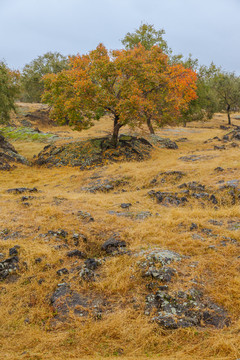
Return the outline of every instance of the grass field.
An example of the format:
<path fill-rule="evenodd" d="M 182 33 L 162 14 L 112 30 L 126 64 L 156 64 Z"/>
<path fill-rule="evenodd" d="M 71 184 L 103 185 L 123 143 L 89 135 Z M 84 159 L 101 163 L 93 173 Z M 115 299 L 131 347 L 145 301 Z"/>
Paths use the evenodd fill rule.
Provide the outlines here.
<path fill-rule="evenodd" d="M 187 359 L 206 360 L 210 359 L 235 360 L 240 357 L 240 249 L 239 245 L 240 211 L 239 202 L 234 204 L 227 200 L 216 206 L 192 198 L 187 206 L 162 206 L 147 195 L 151 189 L 178 192 L 180 184 L 196 181 L 213 190 L 219 188 L 222 181 L 240 180 L 239 148 L 226 145 L 226 150 L 214 149 L 214 145 L 219 145 L 217 140 L 205 143 L 205 141 L 216 136 L 221 138 L 229 131 L 218 128 L 228 123 L 225 114 L 218 114 L 209 122 L 190 123 L 186 128 L 166 128 L 158 130 L 156 134 L 176 140 L 186 137 L 187 141 L 178 142 L 179 149 L 174 150 L 154 148 L 151 159 L 141 162 L 127 162 L 111 164 L 102 167 L 84 171 L 71 167 L 53 168 L 18 165 L 16 169 L 0 173 L 0 253 L 7 258 L 9 249 L 17 245 L 20 261 L 19 277 L 10 281 L 5 280 L 0 283 L 0 350 L 1 358 L 12 360 L 25 359 L 116 359 Z M 108 257 L 99 271 L 99 276 L 95 282 L 81 282 L 74 272 L 58 278 L 56 271 L 63 266 L 70 269 L 82 264 L 81 260 L 66 258 L 64 247 L 56 250 L 54 241 L 41 236 L 50 230 L 65 229 L 69 234 L 80 233 L 87 237 L 89 241 L 80 243 L 79 248 L 92 258 L 102 258 L 101 245 L 112 233 L 118 233 L 133 253 L 158 247 L 176 252 L 186 257 L 178 271 L 178 275 L 171 285 L 171 289 L 187 286 L 193 279 L 197 279 L 207 296 L 227 311 L 231 319 L 230 326 L 219 329 L 208 327 L 165 330 L 144 315 L 145 284 L 132 257 L 127 255 Z M 101 320 L 77 317 L 71 314 L 69 322 L 53 322 L 54 314 L 49 298 L 60 281 L 70 281 L 74 289 L 81 288 L 81 292 L 93 296 L 106 296 L 113 310 L 103 316 Z M 79 133 L 66 127 L 54 127 L 38 124 L 40 130 L 57 134 L 61 137 L 56 143 L 65 143 L 64 137 L 71 137 L 71 141 L 101 136 L 111 132 L 111 120 L 105 117 L 89 130 Z M 126 179 L 126 184 L 106 193 L 93 193 L 82 190 L 95 179 Z M 18 152 L 30 160 L 41 151 L 46 144 L 36 141 L 15 140 L 14 145 Z M 149 211 L 153 215 L 141 221 L 129 217 L 117 216 L 121 203 L 131 203 L 131 214 Z M 150 182 L 162 172 L 181 171 L 186 173 L 180 181 L 168 179 L 155 185 Z M 38 188 L 28 201 L 29 206 L 25 205 L 21 195 L 10 194 L 6 190 L 15 187 Z M 95 221 L 87 222 L 76 215 L 78 211 L 89 212 Z M 199 160 L 186 162 L 178 158 L 197 154 Z M 191 223 L 197 223 L 199 237 L 192 238 Z M 199 230 L 209 228 L 215 236 L 204 234 Z M 234 240 L 221 245 L 223 237 Z M 141 304 L 133 311 L 133 302 Z M 146 134 L 146 129 L 140 129 L 139 134 Z M 198 265 L 189 268 L 189 261 Z M 218 167 L 225 169 L 220 172 L 214 171 Z M 132 131 L 123 127 L 122 133 Z M 239 120 L 232 120 L 237 126 Z M 219 226 L 208 220 L 214 220 Z M 35 262 L 40 257 L 42 262 Z"/>

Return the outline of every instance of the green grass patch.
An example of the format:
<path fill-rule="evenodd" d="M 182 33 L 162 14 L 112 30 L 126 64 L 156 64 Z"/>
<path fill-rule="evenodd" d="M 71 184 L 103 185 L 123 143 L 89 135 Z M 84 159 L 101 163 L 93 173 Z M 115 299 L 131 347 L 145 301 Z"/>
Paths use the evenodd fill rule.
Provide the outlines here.
<path fill-rule="evenodd" d="M 28 141 L 49 142 L 56 140 L 58 137 L 57 135 L 50 133 L 44 133 L 40 132 L 40 133 L 31 128 L 27 127 L 16 127 L 18 128 L 12 127 L 4 127 L 0 129 L 0 130 L 4 137 L 13 141 L 19 140 Z"/>

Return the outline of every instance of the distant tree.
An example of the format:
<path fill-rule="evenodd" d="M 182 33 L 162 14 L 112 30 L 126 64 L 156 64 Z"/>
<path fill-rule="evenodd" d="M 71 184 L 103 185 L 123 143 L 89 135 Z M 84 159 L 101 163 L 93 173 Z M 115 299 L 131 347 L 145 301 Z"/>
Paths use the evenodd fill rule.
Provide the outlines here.
<path fill-rule="evenodd" d="M 0 62 L 0 123 L 4 123 L 8 121 L 9 121 L 11 111 L 14 110 L 15 112 L 15 101 L 17 96 L 19 92 L 19 72 L 10 70 L 4 62 Z"/>
<path fill-rule="evenodd" d="M 219 100 L 219 110 L 223 110 L 227 112 L 228 120 L 228 124 L 231 125 L 231 117 L 230 115 L 232 111 L 237 110 L 240 106 L 240 77 L 238 77 L 233 73 L 226 72 L 222 72 L 217 74 L 213 79 L 212 84 L 215 90 Z"/>
<path fill-rule="evenodd" d="M 121 41 L 124 46 L 127 50 L 132 49 L 140 43 L 143 46 L 148 50 L 150 50 L 152 46 L 158 45 L 162 50 L 164 53 L 168 53 L 168 48 L 167 43 L 163 38 L 164 33 L 165 35 L 165 31 L 164 29 L 156 30 L 153 25 L 149 24 L 142 23 L 139 28 L 134 31 L 136 32 L 130 33 L 129 31 Z"/>
<path fill-rule="evenodd" d="M 43 92 L 44 88 L 42 81 L 43 76 L 49 73 L 57 73 L 67 68 L 68 64 L 68 58 L 64 56 L 57 52 L 51 53 L 53 52 L 47 52 L 45 55 L 39 56 L 24 67 L 21 77 L 22 90 L 21 99 L 22 101 L 31 102 L 41 102 L 41 96 Z"/>
<path fill-rule="evenodd" d="M 215 90 L 213 86 L 213 80 L 218 73 L 220 72 L 220 68 L 218 68 L 212 63 L 209 67 L 205 66 L 199 66 L 197 59 L 192 59 L 191 56 L 187 59 L 181 63 L 188 68 L 192 68 L 197 74 L 197 98 L 191 101 L 187 110 L 184 110 L 183 113 L 184 125 L 187 122 L 207 119 L 211 119 L 214 113 L 218 111 L 219 105 L 219 100 Z"/>
<path fill-rule="evenodd" d="M 149 129 L 153 133 L 152 121 L 161 126 L 173 111 L 180 113 L 180 109 L 196 96 L 195 91 L 195 73 L 179 65 L 171 68 L 168 64 L 168 57 L 164 54 L 159 46 L 153 46 L 149 51 L 141 45 L 128 50 L 108 51 L 101 43 L 97 48 L 86 55 L 70 58 L 70 69 L 57 73 L 44 76 L 45 92 L 42 100 L 52 106 L 51 117 L 62 124 L 68 123 L 80 130 L 91 126 L 94 120 L 105 112 L 111 114 L 113 121 L 112 143 L 116 146 L 120 128 L 127 124 L 133 127 L 139 126 L 144 123 L 150 124 Z"/>

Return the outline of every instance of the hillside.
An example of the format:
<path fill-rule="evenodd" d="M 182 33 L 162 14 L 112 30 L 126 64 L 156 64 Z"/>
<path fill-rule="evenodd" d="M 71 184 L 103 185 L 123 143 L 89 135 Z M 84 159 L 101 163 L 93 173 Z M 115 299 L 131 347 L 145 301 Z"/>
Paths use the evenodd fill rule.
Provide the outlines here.
<path fill-rule="evenodd" d="M 112 161 L 112 157 L 100 164 L 94 164 L 85 169 L 80 166 L 53 166 L 37 164 L 38 155 L 48 144 L 58 148 L 70 143 L 73 149 L 79 141 L 106 136 L 111 132 L 112 122 L 105 116 L 91 128 L 80 133 L 67 127 L 54 126 L 47 118 L 47 108 L 40 105 L 19 104 L 18 115 L 12 118 L 13 125 L 22 126 L 18 134 L 13 126 L 3 131 L 18 152 L 29 161 L 30 165 L 18 163 L 7 171 L 0 171 L 0 281 L 0 354 L 7 359 L 100 359 L 104 358 L 141 359 L 207 359 L 236 360 L 240 355 L 240 298 L 239 294 L 240 246 L 240 169 L 239 158 L 240 132 L 235 126 L 227 127 L 227 116 L 217 113 L 210 122 L 189 123 L 187 127 L 167 127 L 157 131 L 157 135 L 175 142 L 178 148 L 166 148 L 153 143 L 150 156 L 143 159 Z M 146 128 L 136 131 L 123 127 L 121 133 L 150 140 Z M 237 114 L 233 114 L 233 125 L 240 125 Z"/>

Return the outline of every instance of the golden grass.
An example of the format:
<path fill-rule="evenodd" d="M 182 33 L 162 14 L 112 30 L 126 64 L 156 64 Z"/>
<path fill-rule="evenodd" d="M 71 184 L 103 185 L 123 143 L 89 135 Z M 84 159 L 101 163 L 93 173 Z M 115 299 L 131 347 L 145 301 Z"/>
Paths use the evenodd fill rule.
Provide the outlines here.
<path fill-rule="evenodd" d="M 0 357 L 12 360 L 25 359 L 111 359 L 118 357 L 125 359 L 190 359 L 203 360 L 212 359 L 233 360 L 240 357 L 240 327 L 239 316 L 240 310 L 239 281 L 239 247 L 230 243 L 225 247 L 219 246 L 220 239 L 204 235 L 205 241 L 194 239 L 189 228 L 192 222 L 198 223 L 199 230 L 207 228 L 220 235 L 235 238 L 239 246 L 239 231 L 228 229 L 228 221 L 240 219 L 240 206 L 221 206 L 216 211 L 212 205 L 201 207 L 198 201 L 193 201 L 185 207 L 162 207 L 146 194 L 153 188 L 149 182 L 161 171 L 179 170 L 187 173 L 180 182 L 159 184 L 156 188 L 166 191 L 178 191 L 177 186 L 183 182 L 198 181 L 208 187 L 217 187 L 219 180 L 240 179 L 239 149 L 213 150 L 213 143 L 203 143 L 214 136 L 223 136 L 226 132 L 219 130 L 219 125 L 227 122 L 225 115 L 220 114 L 209 123 L 192 123 L 186 128 L 171 128 L 159 130 L 158 134 L 172 138 L 187 137 L 189 142 L 179 143 L 179 150 L 155 149 L 150 160 L 138 163 L 117 163 L 86 171 L 75 168 L 46 168 L 19 166 L 13 171 L 0 173 L 0 205 L 1 209 L 0 230 L 7 229 L 10 233 L 18 231 L 18 237 L 0 241 L 0 252 L 8 255 L 8 249 L 15 245 L 20 245 L 20 259 L 27 262 L 27 267 L 21 264 L 20 277 L 16 282 L 1 282 L 0 288 Z M 232 322 L 227 329 L 182 329 L 171 331 L 164 331 L 142 314 L 146 292 L 145 285 L 135 261 L 128 255 L 108 258 L 98 271 L 100 276 L 95 283 L 74 283 L 74 274 L 58 278 L 55 272 L 62 267 L 71 268 L 75 260 L 65 258 L 66 249 L 56 250 L 54 239 L 49 240 L 38 235 L 57 229 L 67 230 L 70 235 L 75 232 L 83 233 L 89 238 L 87 243 L 80 242 L 79 249 L 86 252 L 89 257 L 103 256 L 100 250 L 101 244 L 116 231 L 133 252 L 159 247 L 191 257 L 180 265 L 182 273 L 190 281 L 195 277 L 204 284 L 206 294 L 229 312 Z M 52 327 L 53 311 L 48 299 L 62 278 L 73 282 L 75 288 L 86 292 L 90 290 L 96 294 L 105 294 L 114 307 L 114 311 L 104 315 L 102 320 L 77 319 Z M 127 178 L 129 183 L 109 193 L 87 193 L 80 189 L 92 181 L 90 177 L 98 173 L 105 178 Z M 73 136 L 73 140 L 96 136 L 102 136 L 111 131 L 112 124 L 109 118 L 104 118 L 88 131 L 77 133 L 66 127 L 51 128 L 52 133 L 60 131 L 62 136 Z M 124 202 L 132 202 L 131 212 L 149 211 L 154 215 L 142 221 L 109 214 L 109 210 L 122 211 L 120 204 Z M 19 195 L 10 194 L 5 191 L 11 187 L 35 187 L 39 189 L 29 207 L 24 206 Z M 15 142 L 14 145 L 20 153 L 30 159 L 43 148 L 44 144 Z M 210 156 L 207 160 L 183 163 L 178 157 L 192 154 Z M 88 223 L 77 216 L 79 210 L 90 212 L 96 221 Z M 224 222 L 224 226 L 220 227 L 209 224 L 209 218 Z M 189 262 L 197 262 L 198 266 L 189 272 Z M 213 170 L 220 165 L 225 172 L 217 173 Z M 141 305 L 133 311 L 132 299 Z M 34 263 L 39 256 L 43 259 L 41 263 Z M 178 277 L 171 286 L 177 286 Z M 77 266 L 84 262 L 77 259 Z M 214 244 L 216 251 L 208 246 Z M 33 111 L 38 107 L 33 105 Z M 43 279 L 41 286 L 38 282 Z"/>

